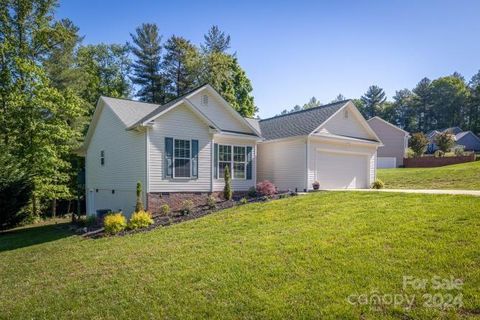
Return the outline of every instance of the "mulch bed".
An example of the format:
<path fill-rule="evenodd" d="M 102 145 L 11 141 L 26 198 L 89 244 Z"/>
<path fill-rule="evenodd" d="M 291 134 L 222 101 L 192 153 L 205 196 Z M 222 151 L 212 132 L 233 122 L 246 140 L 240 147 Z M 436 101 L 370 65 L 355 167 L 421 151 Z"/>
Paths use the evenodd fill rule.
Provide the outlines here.
<path fill-rule="evenodd" d="M 123 236 L 143 232 L 147 232 L 157 228 L 179 223 L 190 220 L 197 219 L 215 212 L 241 205 L 240 201 L 230 200 L 225 200 L 216 203 L 216 207 L 212 209 L 207 206 L 207 205 L 195 207 L 190 214 L 185 214 L 181 211 L 174 211 L 165 216 L 157 215 L 153 216 L 154 223 L 148 227 L 134 230 L 125 230 L 116 234 L 115 236 Z M 86 230 L 87 232 L 82 235 L 85 237 L 95 239 L 110 236 L 112 236 L 105 233 L 101 224 L 94 225 Z M 289 192 L 287 193 L 276 194 L 268 197 L 260 197 L 247 199 L 248 203 L 263 202 L 293 196 L 297 193 Z M 84 227 L 83 232 L 86 231 Z"/>

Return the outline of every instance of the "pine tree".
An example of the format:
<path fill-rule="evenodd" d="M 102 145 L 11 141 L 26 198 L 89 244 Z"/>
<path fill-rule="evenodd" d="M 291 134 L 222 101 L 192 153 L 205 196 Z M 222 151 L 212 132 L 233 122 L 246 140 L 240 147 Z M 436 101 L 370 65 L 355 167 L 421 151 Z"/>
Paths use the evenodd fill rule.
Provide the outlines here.
<path fill-rule="evenodd" d="M 201 45 L 202 51 L 207 54 L 214 53 L 225 53 L 230 47 L 230 36 L 221 31 L 216 25 L 213 25 L 208 32 L 204 37 L 205 43 Z"/>
<path fill-rule="evenodd" d="M 375 85 L 371 85 L 367 91 L 361 98 L 364 104 L 363 109 L 363 114 L 366 119 L 376 116 L 380 109 L 382 104 L 386 101 L 385 93 L 383 89 Z"/>
<path fill-rule="evenodd" d="M 196 47 L 188 40 L 175 35 L 168 39 L 164 47 L 166 51 L 162 64 L 162 68 L 168 85 L 168 92 L 174 96 L 179 96 L 190 90 L 199 84 L 201 65 L 201 57 Z"/>
<path fill-rule="evenodd" d="M 132 66 L 133 75 L 131 78 L 133 83 L 140 87 L 135 95 L 143 101 L 162 104 L 166 101 L 165 92 L 165 81 L 161 73 L 161 53 L 162 49 L 161 44 L 161 35 L 159 35 L 157 24 L 146 23 L 136 28 L 135 34 L 130 34 L 133 43 L 130 47 L 133 54 L 135 55 L 136 59 Z"/>
<path fill-rule="evenodd" d="M 136 201 L 135 212 L 145 211 L 144 210 L 142 199 L 142 185 L 140 181 L 138 181 L 136 187 Z"/>
<path fill-rule="evenodd" d="M 225 181 L 224 190 L 224 198 L 227 200 L 231 200 L 232 198 L 233 190 L 232 192 L 231 182 L 231 178 L 229 168 L 228 166 L 225 166 L 224 173 L 224 183 Z"/>
<path fill-rule="evenodd" d="M 416 117 L 418 118 L 418 123 L 417 130 L 420 131 L 425 132 L 434 128 L 432 124 L 433 117 L 430 115 L 431 111 L 431 107 L 430 89 L 431 83 L 430 79 L 426 78 L 421 79 L 420 81 L 412 91 L 414 94 L 414 104 Z"/>

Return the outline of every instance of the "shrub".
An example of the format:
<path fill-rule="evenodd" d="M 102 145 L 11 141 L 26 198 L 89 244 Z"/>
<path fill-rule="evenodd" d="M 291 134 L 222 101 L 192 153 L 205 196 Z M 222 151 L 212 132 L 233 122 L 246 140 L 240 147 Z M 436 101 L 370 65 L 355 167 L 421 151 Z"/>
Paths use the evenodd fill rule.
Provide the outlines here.
<path fill-rule="evenodd" d="M 319 181 L 316 181 L 312 183 L 312 186 L 314 190 L 318 190 L 320 186 L 320 185 Z"/>
<path fill-rule="evenodd" d="M 410 147 L 413 151 L 415 156 L 419 157 L 419 156 L 423 155 L 429 142 L 427 138 L 423 133 L 419 132 L 420 133 L 413 133 L 409 141 L 409 145 Z"/>
<path fill-rule="evenodd" d="M 170 208 L 168 204 L 163 204 L 160 208 L 160 214 L 163 216 L 165 216 L 169 214 L 170 212 Z"/>
<path fill-rule="evenodd" d="M 275 185 L 271 182 L 267 180 L 265 180 L 263 181 L 258 183 L 256 187 L 257 193 L 263 196 L 270 196 L 275 194 L 276 193 L 276 189 Z"/>
<path fill-rule="evenodd" d="M 227 165 L 224 170 L 224 179 L 225 183 L 224 190 L 224 198 L 227 200 L 231 200 L 233 194 L 231 184 L 231 179 L 229 169 Z"/>
<path fill-rule="evenodd" d="M 127 221 L 125 217 L 122 213 L 112 213 L 114 214 L 109 214 L 105 216 L 104 221 L 104 228 L 106 233 L 111 234 L 115 234 L 124 230 L 127 226 Z"/>
<path fill-rule="evenodd" d="M 212 209 L 216 208 L 217 199 L 213 195 L 209 195 L 207 198 L 207 204 L 208 208 Z"/>
<path fill-rule="evenodd" d="M 435 140 L 435 143 L 442 152 L 445 153 L 449 151 L 455 145 L 455 141 L 454 136 L 452 133 L 447 131 L 437 135 L 434 140 Z"/>
<path fill-rule="evenodd" d="M 150 225 L 154 223 L 151 213 L 147 211 L 141 211 L 135 212 L 130 219 L 129 224 L 129 228 L 132 229 L 136 229 L 148 227 Z"/>
<path fill-rule="evenodd" d="M 182 208 L 181 210 L 182 214 L 186 215 L 192 213 L 194 206 L 194 205 L 193 201 L 189 200 L 184 200 L 182 203 Z"/>
<path fill-rule="evenodd" d="M 465 154 L 465 146 L 461 145 L 457 145 L 454 149 L 454 152 L 456 156 L 464 156 Z"/>
<path fill-rule="evenodd" d="M 383 189 L 385 185 L 383 181 L 379 179 L 377 179 L 372 183 L 371 188 L 374 189 Z"/>
<path fill-rule="evenodd" d="M 86 215 L 88 216 L 83 216 L 78 219 L 76 223 L 81 227 L 87 227 L 92 226 L 96 223 L 97 219 L 98 218 L 94 215 Z"/>
<path fill-rule="evenodd" d="M 439 158 L 437 157 L 442 157 L 446 154 L 441 150 L 436 150 L 434 153 L 434 157 Z"/>
<path fill-rule="evenodd" d="M 248 203 L 248 200 L 244 197 L 240 199 L 239 202 L 239 203 L 243 205 Z"/>
<path fill-rule="evenodd" d="M 407 148 L 405 153 L 407 158 L 413 158 L 415 156 L 415 152 L 410 148 Z"/>
<path fill-rule="evenodd" d="M 137 182 L 136 191 L 136 201 L 135 212 L 145 211 L 144 210 L 144 209 L 142 201 L 142 185 L 140 181 Z"/>
<path fill-rule="evenodd" d="M 251 186 L 253 187 L 250 187 L 248 190 L 248 194 L 247 192 L 248 197 L 253 198 L 257 196 L 257 192 L 255 187 Z"/>

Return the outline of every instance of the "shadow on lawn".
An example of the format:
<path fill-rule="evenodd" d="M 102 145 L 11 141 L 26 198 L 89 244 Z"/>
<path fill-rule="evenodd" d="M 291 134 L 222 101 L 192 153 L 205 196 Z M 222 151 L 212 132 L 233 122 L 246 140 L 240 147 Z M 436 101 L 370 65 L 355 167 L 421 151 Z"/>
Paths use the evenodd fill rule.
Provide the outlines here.
<path fill-rule="evenodd" d="M 9 231 L 0 232 L 0 252 L 12 250 L 53 241 L 74 235 L 74 232 L 68 229 L 69 223 L 59 223 L 55 224 L 27 227 Z"/>

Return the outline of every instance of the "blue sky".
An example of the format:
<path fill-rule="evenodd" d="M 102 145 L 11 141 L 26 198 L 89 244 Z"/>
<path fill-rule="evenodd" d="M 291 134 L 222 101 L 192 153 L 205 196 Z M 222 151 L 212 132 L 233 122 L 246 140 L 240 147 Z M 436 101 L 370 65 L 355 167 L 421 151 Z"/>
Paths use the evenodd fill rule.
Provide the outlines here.
<path fill-rule="evenodd" d="M 375 84 L 384 88 L 389 98 L 399 89 L 413 87 L 423 77 L 435 78 L 458 71 L 468 79 L 480 69 L 480 1 L 419 1 L 401 0 L 379 1 L 204 1 L 152 1 L 62 0 L 56 16 L 60 18 L 67 17 L 80 27 L 80 33 L 85 36 L 84 43 L 124 43 L 130 39 L 129 34 L 144 21 L 157 23 L 165 39 L 174 34 L 183 36 L 197 44 L 203 40 L 203 34 L 214 24 L 232 36 L 232 51 L 236 51 L 241 65 L 245 69 L 253 84 L 255 101 L 260 110 L 259 114 L 262 118 L 275 115 L 285 108 L 304 103 L 313 95 L 323 103 L 329 103 L 339 92 L 348 98 L 359 98 L 371 84 Z"/>

